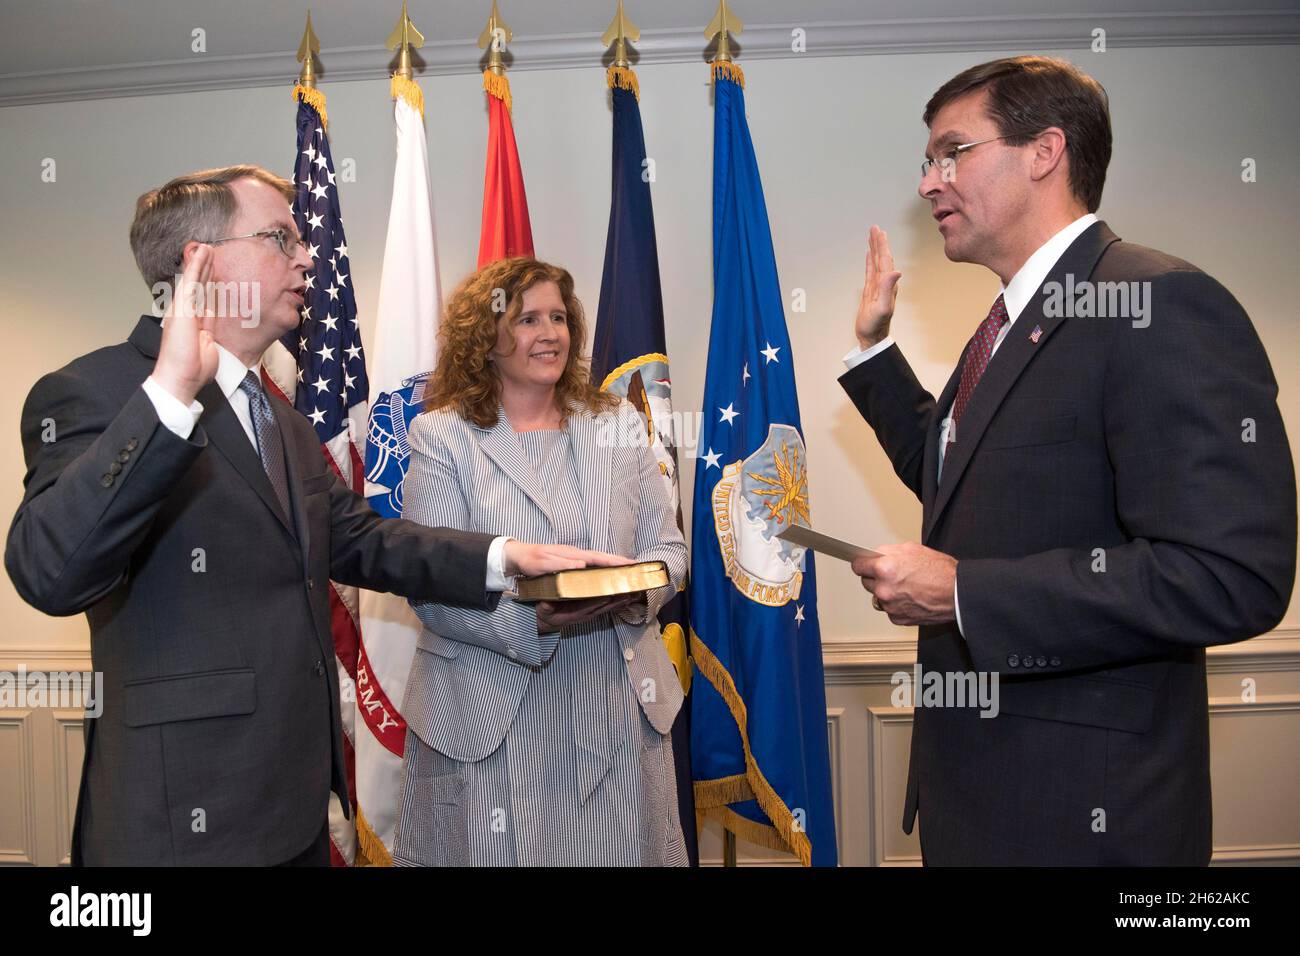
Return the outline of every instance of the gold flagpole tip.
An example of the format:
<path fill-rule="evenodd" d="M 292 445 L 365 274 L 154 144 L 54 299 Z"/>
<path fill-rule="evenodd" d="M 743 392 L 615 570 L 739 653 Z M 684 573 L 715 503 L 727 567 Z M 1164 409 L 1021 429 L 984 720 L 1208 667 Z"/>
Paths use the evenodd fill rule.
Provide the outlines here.
<path fill-rule="evenodd" d="M 386 41 L 386 49 L 398 51 L 398 66 L 394 75 L 409 79 L 414 78 L 410 52 L 414 48 L 421 48 L 424 43 L 424 38 L 409 17 L 405 0 L 403 0 L 402 10 L 398 23 Z"/>
<path fill-rule="evenodd" d="M 512 31 L 505 22 L 498 9 L 497 0 L 493 0 L 492 7 L 486 26 L 478 39 L 478 48 L 489 50 L 487 69 L 498 76 L 504 75 L 505 69 L 503 57 L 507 45 L 513 38 Z"/>
<path fill-rule="evenodd" d="M 309 89 L 314 88 L 316 75 L 313 61 L 320 48 L 318 39 L 313 30 L 310 11 L 308 11 L 305 30 L 295 59 L 302 64 L 298 84 Z"/>
<path fill-rule="evenodd" d="M 640 39 L 640 29 L 625 15 L 622 0 L 618 0 L 616 15 L 611 23 L 601 38 L 602 45 L 608 47 L 611 43 L 615 43 L 614 58 L 611 65 L 616 68 L 630 69 L 631 65 L 628 55 L 627 40 L 635 41 Z"/>
<path fill-rule="evenodd" d="M 720 0 L 718 8 L 713 19 L 705 30 L 706 39 L 711 40 L 716 36 L 718 40 L 717 51 L 713 62 L 730 62 L 733 58 L 731 52 L 729 35 L 739 35 L 743 29 L 743 23 L 729 9 L 725 0 Z"/>

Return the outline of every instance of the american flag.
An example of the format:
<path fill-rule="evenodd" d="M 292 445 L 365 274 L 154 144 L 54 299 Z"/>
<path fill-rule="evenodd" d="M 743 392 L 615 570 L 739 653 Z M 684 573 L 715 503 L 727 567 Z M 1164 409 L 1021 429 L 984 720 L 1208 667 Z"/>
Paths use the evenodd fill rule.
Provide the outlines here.
<path fill-rule="evenodd" d="M 348 427 L 349 409 L 368 400 L 369 388 L 350 274 L 351 269 L 328 140 L 319 114 L 308 104 L 300 101 L 298 116 L 298 153 L 294 181 L 297 192 L 293 210 L 297 227 L 315 264 L 306 276 L 307 288 L 300 329 L 286 336 L 282 343 L 297 360 L 295 407 L 311 420 L 322 443 L 327 445 Z"/>
<path fill-rule="evenodd" d="M 316 108 L 299 97 L 297 120 L 297 152 L 294 176 L 296 195 L 291 211 L 314 265 L 306 274 L 305 302 L 299 328 L 276 343 L 264 358 L 263 379 L 313 423 L 327 459 L 347 486 L 362 494 L 365 473 L 356 441 L 364 440 L 369 388 L 350 273 L 351 269 L 325 123 Z M 330 598 L 332 627 L 341 696 L 340 704 L 348 785 L 352 806 L 356 807 L 353 732 L 357 662 L 360 634 L 357 590 L 331 582 Z M 333 796 L 330 809 L 331 856 L 335 865 L 350 865 L 356 857 L 356 831 Z"/>

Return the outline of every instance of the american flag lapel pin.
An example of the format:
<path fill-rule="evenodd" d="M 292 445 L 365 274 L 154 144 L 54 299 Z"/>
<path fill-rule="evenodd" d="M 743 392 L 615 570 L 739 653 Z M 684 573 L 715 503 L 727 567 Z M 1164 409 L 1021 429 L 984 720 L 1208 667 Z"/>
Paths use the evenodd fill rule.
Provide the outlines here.
<path fill-rule="evenodd" d="M 1029 339 L 1032 343 L 1037 344 L 1042 336 L 1043 332 L 1041 325 L 1036 325 L 1034 329 L 1029 336 Z"/>

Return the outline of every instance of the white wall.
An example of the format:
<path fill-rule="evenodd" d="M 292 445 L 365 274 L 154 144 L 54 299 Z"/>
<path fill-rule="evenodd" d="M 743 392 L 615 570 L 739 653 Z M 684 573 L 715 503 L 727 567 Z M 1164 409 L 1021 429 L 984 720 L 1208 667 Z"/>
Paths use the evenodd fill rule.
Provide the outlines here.
<path fill-rule="evenodd" d="M 994 296 L 997 280 L 977 267 L 949 264 L 916 187 L 925 134 L 919 111 L 935 88 L 959 70 L 995 54 L 927 54 L 757 61 L 746 65 L 749 117 L 763 175 L 782 285 L 807 291 L 808 312 L 788 315 L 811 469 L 813 523 L 867 544 L 917 537 L 920 513 L 835 381 L 852 334 L 867 228 L 874 221 L 888 228 L 904 278 L 894 333 L 927 387 L 940 388 Z M 125 238 L 137 195 L 176 174 L 205 166 L 251 161 L 288 175 L 294 150 L 294 107 L 287 87 L 0 108 L 0 320 L 6 359 L 0 382 L 0 513 L 6 525 L 21 496 L 22 461 L 17 432 L 21 402 L 38 376 L 93 348 L 122 340 L 149 303 Z M 1101 214 L 1120 236 L 1187 258 L 1224 281 L 1249 311 L 1274 362 L 1285 420 L 1300 438 L 1300 375 L 1290 357 L 1300 345 L 1295 315 L 1300 283 L 1294 261 L 1300 178 L 1294 96 L 1300 85 L 1300 61 L 1293 46 L 1133 49 L 1065 54 L 1101 80 L 1111 96 L 1116 148 Z M 699 409 L 711 307 L 711 109 L 707 67 L 702 63 L 649 66 L 639 69 L 646 140 L 658 172 L 653 188 L 676 401 L 680 409 Z M 602 68 L 515 73 L 515 120 L 538 255 L 569 267 L 594 325 L 608 213 L 610 123 Z M 334 159 L 355 158 L 359 179 L 339 186 L 364 337 L 371 341 L 391 181 L 393 140 L 386 80 L 326 85 Z M 477 249 L 486 128 L 478 75 L 424 79 L 443 290 L 472 270 Z M 869 609 L 857 580 L 841 563 L 824 560 L 820 580 L 822 633 L 829 643 L 908 637 Z M 52 619 L 26 607 L 0 575 L 0 652 L 86 649 L 85 618 Z M 1259 182 L 1241 183 L 1242 158 L 1257 159 Z M 43 158 L 57 161 L 57 183 L 40 181 Z M 688 507 L 694 471 L 688 460 L 682 472 Z"/>

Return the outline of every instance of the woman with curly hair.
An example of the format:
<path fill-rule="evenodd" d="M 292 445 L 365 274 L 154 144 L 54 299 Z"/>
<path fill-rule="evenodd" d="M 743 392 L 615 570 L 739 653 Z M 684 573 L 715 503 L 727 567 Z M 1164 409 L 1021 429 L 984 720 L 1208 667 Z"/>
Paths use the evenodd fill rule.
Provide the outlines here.
<path fill-rule="evenodd" d="M 404 516 L 427 525 L 464 529 L 610 552 L 626 561 L 664 561 L 672 584 L 640 595 L 562 604 L 526 604 L 504 596 L 492 612 L 412 602 L 423 625 L 402 708 L 408 728 L 393 862 L 420 865 L 685 865 L 686 853 L 678 812 L 670 729 L 682 703 L 682 689 L 659 635 L 655 614 L 685 580 L 687 551 L 639 415 L 627 402 L 590 384 L 584 316 L 568 271 L 533 259 L 508 259 L 489 265 L 464 282 L 449 301 L 440 332 L 440 349 L 425 408 L 408 433 L 412 452 L 404 493 Z"/>

